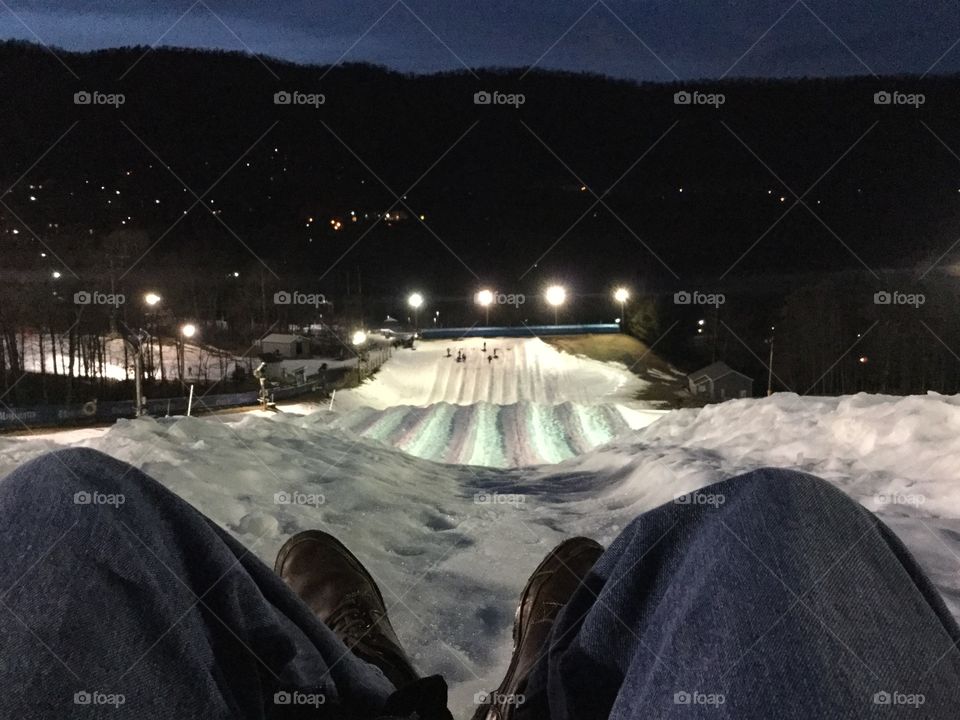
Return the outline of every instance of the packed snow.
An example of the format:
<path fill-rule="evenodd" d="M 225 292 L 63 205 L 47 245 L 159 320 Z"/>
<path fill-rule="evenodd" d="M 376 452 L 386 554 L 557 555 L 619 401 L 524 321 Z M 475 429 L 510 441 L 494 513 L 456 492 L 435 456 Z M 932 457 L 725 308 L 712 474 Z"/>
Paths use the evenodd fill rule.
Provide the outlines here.
<path fill-rule="evenodd" d="M 781 393 L 765 399 L 736 400 L 704 408 L 645 415 L 631 400 L 632 383 L 625 368 L 564 356 L 533 338 L 501 351 L 512 372 L 490 369 L 488 375 L 466 376 L 470 361 L 481 367 L 477 352 L 464 368 L 445 364 L 445 346 L 398 352 L 372 381 L 356 391 L 338 394 L 333 408 L 302 415 L 291 412 L 119 422 L 107 432 L 95 436 L 49 435 L 41 439 L 0 438 L 0 476 L 32 457 L 67 443 L 97 448 L 138 466 L 219 522 L 269 564 L 286 537 L 305 528 L 322 527 L 337 535 L 366 562 L 381 586 L 397 630 L 421 671 L 444 674 L 451 686 L 452 709 L 457 716 L 472 712 L 475 691 L 496 687 L 509 661 L 513 614 L 521 587 L 544 554 L 563 538 L 583 533 L 607 545 L 634 516 L 700 487 L 747 470 L 774 464 L 819 474 L 880 515 L 915 553 L 956 617 L 960 611 L 960 397 L 935 395 L 900 397 L 862 395 L 817 399 Z M 412 456 L 394 436 L 366 437 L 351 418 L 385 419 L 390 412 L 427 414 L 443 406 L 450 417 L 425 436 L 432 444 L 446 432 L 456 441 L 459 408 L 468 413 L 497 412 L 523 403 L 558 413 L 616 405 L 635 413 L 637 429 L 626 429 L 611 441 L 557 463 L 526 467 L 490 467 L 436 462 Z M 425 454 L 466 460 L 462 452 L 430 453 Z M 504 465 L 526 460 L 504 457 Z"/>

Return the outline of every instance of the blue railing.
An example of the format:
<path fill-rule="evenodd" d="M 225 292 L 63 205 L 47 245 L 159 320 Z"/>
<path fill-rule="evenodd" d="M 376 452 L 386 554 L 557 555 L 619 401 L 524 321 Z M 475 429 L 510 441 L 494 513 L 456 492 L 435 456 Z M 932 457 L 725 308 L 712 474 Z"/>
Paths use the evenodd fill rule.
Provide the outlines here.
<path fill-rule="evenodd" d="M 445 328 L 439 329 L 431 328 L 420 330 L 423 339 L 457 339 L 465 337 L 531 337 L 584 334 L 611 334 L 620 332 L 620 326 L 615 323 L 600 323 L 596 324 L 560 325 L 535 325 L 480 327 Z"/>

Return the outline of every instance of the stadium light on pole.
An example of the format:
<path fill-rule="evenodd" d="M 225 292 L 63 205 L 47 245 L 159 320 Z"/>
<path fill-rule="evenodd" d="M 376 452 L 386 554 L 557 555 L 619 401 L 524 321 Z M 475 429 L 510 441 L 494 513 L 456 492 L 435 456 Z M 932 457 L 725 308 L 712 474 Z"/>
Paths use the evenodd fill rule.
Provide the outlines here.
<path fill-rule="evenodd" d="M 625 322 L 624 311 L 625 302 L 630 298 L 629 291 L 625 288 L 620 286 L 614 293 L 614 299 L 619 303 L 621 312 L 620 313 L 620 323 L 622 328 Z"/>
<path fill-rule="evenodd" d="M 475 295 L 475 301 L 485 309 L 486 326 L 489 326 L 489 308 L 493 301 L 494 297 L 492 292 L 488 289 L 482 289 Z"/>
<path fill-rule="evenodd" d="M 424 297 L 418 292 L 413 292 L 408 299 L 408 303 L 414 312 L 414 326 L 415 332 L 418 331 L 418 316 L 419 308 L 424 304 Z"/>
<path fill-rule="evenodd" d="M 177 352 L 177 366 L 179 378 L 182 384 L 184 378 L 185 362 L 185 341 L 194 337 L 197 332 L 197 327 L 191 323 L 186 323 L 180 326 L 180 336 L 177 340 L 176 346 Z M 192 395 L 192 385 L 191 387 L 191 397 Z"/>
<path fill-rule="evenodd" d="M 558 309 L 566 300 L 566 291 L 564 287 L 558 285 L 554 285 L 547 288 L 545 295 L 547 302 L 554 308 L 555 320 L 555 325 L 558 325 Z"/>

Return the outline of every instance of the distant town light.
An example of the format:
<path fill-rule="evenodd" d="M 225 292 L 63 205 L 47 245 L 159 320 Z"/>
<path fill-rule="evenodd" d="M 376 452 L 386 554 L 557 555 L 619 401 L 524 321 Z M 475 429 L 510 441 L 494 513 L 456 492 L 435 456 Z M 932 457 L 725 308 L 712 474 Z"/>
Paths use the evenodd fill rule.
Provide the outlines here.
<path fill-rule="evenodd" d="M 58 271 L 53 271 L 52 273 L 52 277 L 53 279 L 57 279 L 61 278 L 61 273 Z"/>
<path fill-rule="evenodd" d="M 699 321 L 698 319 L 698 325 L 701 326 L 701 327 L 705 325 L 705 321 L 704 319 L 700 319 Z"/>

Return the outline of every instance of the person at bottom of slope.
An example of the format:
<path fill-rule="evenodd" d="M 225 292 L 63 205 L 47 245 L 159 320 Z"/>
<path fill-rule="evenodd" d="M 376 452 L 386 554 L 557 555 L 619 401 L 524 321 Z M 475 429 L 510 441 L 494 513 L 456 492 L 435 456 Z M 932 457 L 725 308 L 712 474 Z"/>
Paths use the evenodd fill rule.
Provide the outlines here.
<path fill-rule="evenodd" d="M 874 515 L 822 480 L 795 472 L 767 469 L 732 478 L 645 513 L 626 527 L 606 550 L 588 538 L 568 539 L 548 554 L 524 588 L 515 619 L 513 656 L 501 686 L 482 696 L 475 718 L 736 718 L 740 720 L 900 717 L 953 720 L 960 716 L 960 631 L 936 591 L 904 547 Z M 2 645 L 0 718 L 266 719 L 271 718 L 450 718 L 444 679 L 419 675 L 388 621 L 382 594 L 362 563 L 333 536 L 318 530 L 299 533 L 285 542 L 272 571 L 209 519 L 139 470 L 92 450 L 70 449 L 31 460 L 0 482 L 2 537 Z"/>

